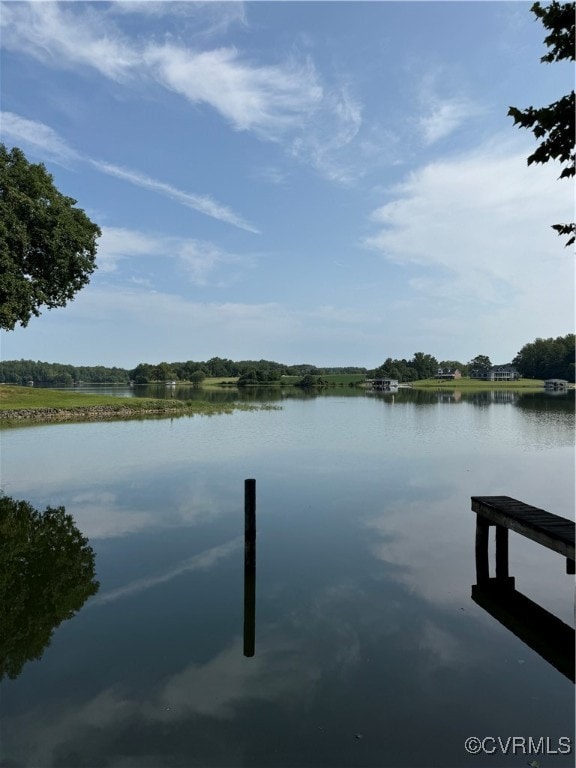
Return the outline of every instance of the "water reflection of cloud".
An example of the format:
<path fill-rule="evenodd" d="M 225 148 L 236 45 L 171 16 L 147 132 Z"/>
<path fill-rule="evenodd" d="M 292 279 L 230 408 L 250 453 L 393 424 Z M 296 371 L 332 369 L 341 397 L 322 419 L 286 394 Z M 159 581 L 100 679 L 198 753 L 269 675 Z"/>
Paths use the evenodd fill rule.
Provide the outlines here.
<path fill-rule="evenodd" d="M 462 591 L 468 589 L 474 570 L 474 564 L 471 560 L 471 551 L 462 549 L 462 541 L 473 540 L 469 534 L 473 532 L 473 520 L 466 517 L 463 508 L 461 517 L 453 514 L 455 498 L 449 497 L 423 503 L 421 499 L 405 502 L 388 507 L 382 514 L 367 521 L 367 527 L 377 535 L 372 537 L 371 550 L 374 556 L 386 562 L 400 566 L 393 576 L 426 599 L 436 603 L 452 603 L 456 600 L 462 600 Z"/>
<path fill-rule="evenodd" d="M 390 575 L 432 604 L 460 609 L 469 603 L 470 587 L 476 581 L 474 548 L 476 517 L 470 510 L 470 495 L 482 495 L 488 487 L 490 495 L 508 495 L 567 517 L 572 513 L 560 504 L 566 498 L 566 482 L 573 476 L 572 452 L 562 448 L 549 453 L 546 463 L 538 453 L 524 454 L 512 460 L 499 454 L 496 446 L 493 462 L 484 461 L 481 467 L 464 468 L 470 463 L 470 456 L 453 463 L 453 485 L 447 488 L 438 487 L 433 478 L 434 466 L 428 478 L 418 477 L 416 483 L 429 490 L 428 498 L 410 499 L 408 487 L 405 496 L 385 505 L 365 523 L 370 536 L 369 547 L 373 557 L 398 567 Z M 572 588 L 573 582 L 565 576 L 563 560 L 557 554 L 513 533 L 510 537 L 510 570 L 534 599 L 565 620 L 571 622 Z M 494 542 L 492 533 L 490 546 L 491 568 L 494 572 Z M 521 461 L 523 472 L 518 472 Z"/>
<path fill-rule="evenodd" d="M 110 491 L 99 491 L 95 490 L 74 495 L 67 506 L 68 511 L 72 513 L 77 525 L 89 539 L 101 539 L 119 537 L 141 530 L 155 524 L 155 520 L 152 512 L 147 512 L 120 508 L 117 499 L 117 494 Z"/>
<path fill-rule="evenodd" d="M 256 657 L 243 658 L 241 637 L 232 634 L 202 662 L 186 663 L 171 674 L 155 681 L 146 679 L 149 672 L 143 659 L 141 682 L 106 685 L 90 694 L 73 687 L 47 709 L 39 706 L 6 723 L 6 747 L 14 765 L 105 765 L 111 768 L 156 768 L 161 765 L 254 765 L 279 764 L 277 760 L 264 761 L 279 744 L 284 764 L 354 764 L 337 750 L 355 747 L 354 732 L 369 733 L 374 766 L 379 749 L 411 750 L 405 743 L 405 720 L 425 720 L 439 730 L 429 748 L 448 743 L 463 705 L 454 698 L 454 690 L 478 692 L 481 712 L 490 704 L 491 686 L 481 687 L 487 668 L 493 676 L 501 675 L 506 661 L 496 656 L 476 620 L 464 613 L 455 616 L 423 601 L 402 586 L 386 579 L 364 580 L 346 579 L 311 591 L 303 598 L 281 603 L 275 613 L 259 624 Z M 322 743 L 322 761 L 305 763 L 301 759 L 327 722 L 331 723 L 330 742 Z M 342 758 L 329 763 L 326 755 Z M 16 734 L 32 734 L 25 740 Z M 303 752 L 295 735 L 302 738 Z M 442 715 L 430 713 L 434 706 Z"/>
<path fill-rule="evenodd" d="M 216 489 L 204 478 L 191 478 L 177 483 L 163 483 L 159 494 L 157 486 L 152 490 L 142 483 L 130 488 L 113 485 L 104 491 L 96 489 L 74 493 L 70 498 L 63 497 L 63 502 L 85 536 L 92 540 L 117 538 L 155 528 L 167 528 L 194 525 L 214 519 L 225 511 L 222 496 L 222 489 Z"/>
<path fill-rule="evenodd" d="M 301 690 L 308 691 L 312 679 L 306 666 L 295 663 L 295 647 L 278 647 L 278 640 L 260 644 L 258 655 L 248 661 L 242 656 L 242 638 L 236 637 L 222 650 L 204 664 L 190 664 L 149 691 L 146 697 L 115 685 L 71 706 L 69 702 L 46 712 L 31 710 L 26 715 L 12 719 L 13 733 L 34 733 L 34 740 L 25 744 L 21 741 L 5 745 L 26 753 L 12 756 L 30 765 L 55 766 L 61 764 L 60 760 L 76 755 L 80 764 L 92 758 L 100 764 L 101 755 L 106 755 L 106 765 L 118 767 L 128 765 L 164 765 L 166 757 L 164 752 L 157 763 L 142 761 L 133 762 L 130 756 L 120 757 L 115 750 L 119 734 L 132 730 L 153 735 L 151 742 L 166 733 L 165 729 L 178 736 L 185 732 L 191 744 L 195 741 L 191 736 L 199 724 L 204 733 L 212 733 L 217 721 L 228 720 L 238 716 L 240 704 L 244 702 L 271 701 Z M 240 743 L 222 745 L 226 758 L 224 764 L 242 764 Z M 237 762 L 230 758 L 235 749 L 239 749 Z M 132 746 L 135 752 L 141 752 L 135 741 Z M 219 748 L 211 743 L 212 750 Z M 193 746 L 200 748 L 200 741 Z"/>
<path fill-rule="evenodd" d="M 429 657 L 428 662 L 429 671 L 432 672 L 439 668 L 453 666 L 456 664 L 470 664 L 469 652 L 462 646 L 462 641 L 457 638 L 454 633 L 448 631 L 434 622 L 427 620 L 424 625 L 419 640 L 421 649 L 428 652 Z"/>
<path fill-rule="evenodd" d="M 205 570 L 215 566 L 223 559 L 240 549 L 244 541 L 243 537 L 239 536 L 229 541 L 200 553 L 184 561 L 162 574 L 136 580 L 124 586 L 96 596 L 90 603 L 91 606 L 107 603 L 130 596 L 167 582 L 185 573 L 196 570 Z"/>
<path fill-rule="evenodd" d="M 186 718 L 191 714 L 199 714 L 219 718 L 233 718 L 237 713 L 235 707 L 243 700 L 271 700 L 300 687 L 305 670 L 304 665 L 298 674 L 294 667 L 284 669 L 282 654 L 275 653 L 279 649 L 262 642 L 257 653 L 248 663 L 243 656 L 240 639 L 235 639 L 230 645 L 204 664 L 192 664 L 175 674 L 164 683 L 153 700 L 143 707 L 142 713 L 145 718 L 154 721 L 169 721 Z"/>

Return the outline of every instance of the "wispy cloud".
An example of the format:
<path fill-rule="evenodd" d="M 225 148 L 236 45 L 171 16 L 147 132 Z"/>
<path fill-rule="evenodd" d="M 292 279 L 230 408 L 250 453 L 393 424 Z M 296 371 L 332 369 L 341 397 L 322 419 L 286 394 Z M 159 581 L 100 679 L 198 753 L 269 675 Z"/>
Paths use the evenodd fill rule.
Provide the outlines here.
<path fill-rule="evenodd" d="M 253 178 L 259 181 L 276 186 L 282 186 L 287 183 L 289 176 L 287 172 L 277 167 L 271 166 L 262 167 L 253 169 L 252 174 L 251 174 Z"/>
<path fill-rule="evenodd" d="M 549 225 L 570 217 L 571 191 L 557 180 L 557 169 L 549 167 L 528 168 L 526 162 L 527 146 L 506 141 L 490 143 L 471 153 L 429 164 L 415 171 L 401 184 L 389 190 L 389 201 L 372 213 L 372 219 L 378 230 L 363 242 L 390 261 L 410 267 L 414 265 L 425 268 L 415 277 L 412 269 L 407 273 L 413 303 L 423 324 L 447 334 L 453 322 L 470 324 L 473 337 L 483 329 L 488 337 L 497 333 L 497 326 L 517 320 L 517 315 L 525 318 L 525 336 L 542 335 L 544 326 L 554 328 L 571 327 L 569 308 L 573 305 L 573 268 L 571 260 Z M 538 307 L 538 321 L 533 321 L 534 307 Z"/>
<path fill-rule="evenodd" d="M 348 151 L 362 128 L 362 105 L 350 92 L 347 87 L 331 90 L 324 98 L 322 108 L 318 110 L 315 121 L 308 127 L 307 131 L 295 138 L 292 144 L 292 150 L 295 155 L 311 161 L 316 168 L 328 178 L 334 181 L 346 183 L 356 179 L 362 165 L 357 150 L 352 157 Z"/>
<path fill-rule="evenodd" d="M 211 217 L 230 224 L 250 232 L 259 233 L 258 229 L 236 214 L 230 209 L 218 203 L 208 196 L 201 196 L 185 192 L 171 185 L 152 178 L 139 172 L 99 160 L 88 159 L 88 162 L 102 172 L 108 175 L 122 179 L 142 188 L 148 189 L 175 200 L 185 206 Z"/>
<path fill-rule="evenodd" d="M 478 114 L 478 109 L 468 100 L 458 98 L 445 101 L 434 100 L 429 104 L 427 113 L 421 117 L 419 122 L 424 141 L 428 146 L 446 137 L 463 125 L 468 119 Z"/>
<path fill-rule="evenodd" d="M 68 4 L 64 6 L 50 2 L 33 2 L 29 3 L 3 3 L 0 25 L 2 30 L 2 44 L 4 48 L 22 51 L 54 67 L 65 68 L 84 66 L 95 68 L 102 74 L 115 80 L 122 80 L 137 73 L 140 57 L 119 30 L 98 9 L 86 4 L 77 4 L 84 6 L 80 14 Z"/>
<path fill-rule="evenodd" d="M 172 43 L 150 41 L 131 42 L 106 16 L 83 4 L 62 6 L 50 3 L 17 3 L 2 16 L 3 44 L 8 48 L 21 50 L 56 67 L 85 65 L 116 81 L 146 78 L 182 95 L 193 104 L 204 103 L 215 109 L 237 129 L 256 131 L 268 138 L 275 138 L 287 128 L 298 122 L 321 101 L 323 94 L 313 67 L 309 61 L 289 61 L 281 65 L 256 65 L 244 60 L 235 48 L 218 48 L 210 50 L 195 50 Z"/>
<path fill-rule="evenodd" d="M 143 53 L 143 60 L 155 79 L 166 87 L 182 95 L 192 103 L 204 103 L 215 109 L 238 130 L 251 130 L 268 139 L 277 140 L 288 130 L 303 125 L 307 114 L 322 102 L 323 92 L 311 62 L 288 62 L 282 66 L 255 66 L 243 60 L 238 51 L 232 47 L 196 52 L 173 45 L 149 45 Z"/>
<path fill-rule="evenodd" d="M 66 165 L 73 160 L 88 163 L 102 173 L 122 179 L 132 184 L 152 191 L 174 200 L 183 205 L 205 215 L 253 233 L 259 233 L 258 229 L 229 208 L 219 203 L 208 196 L 195 194 L 183 191 L 165 182 L 154 179 L 140 172 L 113 164 L 103 160 L 94 159 L 80 153 L 68 145 L 53 129 L 38 121 L 33 121 L 10 112 L 1 112 L 0 116 L 1 132 L 10 140 L 30 146 L 35 151 L 46 155 L 52 160 Z"/>
<path fill-rule="evenodd" d="M 112 227 L 103 227 L 98 250 L 98 265 L 103 272 L 115 272 L 123 261 L 140 257 L 151 257 L 176 260 L 191 283 L 201 287 L 210 284 L 222 285 L 228 284 L 233 277 L 229 271 L 230 266 L 252 267 L 254 261 L 249 257 L 241 256 L 227 252 L 212 243 L 194 239 L 162 236 L 124 228 Z M 213 276 L 224 266 L 227 270 L 226 277 L 215 280 Z"/>
<path fill-rule="evenodd" d="M 23 142 L 30 147 L 56 161 L 64 163 L 71 160 L 77 160 L 82 157 L 71 147 L 50 127 L 40 122 L 31 120 L 11 112 L 3 111 L 0 115 L 0 132 L 4 141 L 8 140 L 19 143 Z"/>
<path fill-rule="evenodd" d="M 295 54 L 278 63 L 253 62 L 234 47 L 202 48 L 199 40 L 197 49 L 182 45 L 173 39 L 159 41 L 149 36 L 133 41 L 117 27 L 111 15 L 85 4 L 17 3 L 9 7 L 2 20 L 3 44 L 10 49 L 22 51 L 56 68 L 87 67 L 123 85 L 154 83 L 180 95 L 192 104 L 205 106 L 214 110 L 236 130 L 252 132 L 261 139 L 282 143 L 289 153 L 312 165 L 325 176 L 334 180 L 341 180 L 350 176 L 339 153 L 354 141 L 362 122 L 361 105 L 340 82 L 330 87 L 323 82 L 310 57 Z"/>
<path fill-rule="evenodd" d="M 232 2 L 212 2 L 205 0 L 198 1 L 192 0 L 123 0 L 125 1 L 111 3 L 107 10 L 110 15 L 118 15 L 136 14 L 141 17 L 155 19 L 159 17 L 169 16 L 178 19 L 179 24 L 185 24 L 187 36 L 208 38 L 220 35 L 227 32 L 233 26 L 237 25 L 246 26 L 246 14 L 245 3 L 240 0 Z"/>
<path fill-rule="evenodd" d="M 420 113 L 417 124 L 425 145 L 431 145 L 453 133 L 473 118 L 481 114 L 483 110 L 480 105 L 476 103 L 466 94 L 462 93 L 462 86 L 454 83 L 454 75 L 443 70 L 433 69 L 428 72 L 419 85 L 418 92 L 418 99 Z"/>

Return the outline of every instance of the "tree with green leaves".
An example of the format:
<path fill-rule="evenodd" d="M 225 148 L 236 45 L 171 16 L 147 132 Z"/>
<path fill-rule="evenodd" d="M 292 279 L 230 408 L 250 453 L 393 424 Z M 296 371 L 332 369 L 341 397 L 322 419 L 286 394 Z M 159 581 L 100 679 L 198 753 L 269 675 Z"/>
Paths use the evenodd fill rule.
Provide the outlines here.
<path fill-rule="evenodd" d="M 524 377 L 541 379 L 556 378 L 565 379 L 572 382 L 575 380 L 575 334 L 569 334 L 563 337 L 542 339 L 538 338 L 533 342 L 524 345 L 512 362 Z"/>
<path fill-rule="evenodd" d="M 491 360 L 488 356 L 484 355 L 478 355 L 474 358 L 467 364 L 470 371 L 479 371 L 486 372 L 490 370 L 492 366 Z"/>
<path fill-rule="evenodd" d="M 31 164 L 20 149 L 14 148 L 10 151 L 0 143 L 0 329 L 13 330 L 19 324 L 25 328 L 32 316 L 39 316 L 41 308 L 64 307 L 88 281 L 96 266 L 97 239 L 101 234 L 99 227 L 90 220 L 82 209 L 74 207 L 77 201 L 58 192 L 44 164 Z"/>
<path fill-rule="evenodd" d="M 443 360 L 439 362 L 439 368 L 443 369 L 447 369 L 452 371 L 459 370 L 462 376 L 468 376 L 468 365 L 464 364 L 459 361 L 455 360 Z"/>
<path fill-rule="evenodd" d="M 207 375 L 201 370 L 196 370 L 190 375 L 190 380 L 193 385 L 198 386 L 203 382 Z"/>
<path fill-rule="evenodd" d="M 416 352 L 410 362 L 410 366 L 416 371 L 417 379 L 426 379 L 436 376 L 439 365 L 437 359 L 432 355 L 421 352 Z"/>
<path fill-rule="evenodd" d="M 531 129 L 537 139 L 541 140 L 539 146 L 528 158 L 528 165 L 535 163 L 546 163 L 551 160 L 559 161 L 563 167 L 559 178 L 572 178 L 575 173 L 575 94 L 573 89 L 569 94 L 547 106 L 538 108 L 529 107 L 523 110 L 510 106 L 508 113 L 514 120 L 514 124 L 520 127 Z M 544 40 L 549 50 L 540 60 L 549 63 L 565 60 L 575 61 L 575 3 L 561 3 L 555 1 L 543 7 L 537 2 L 532 5 L 531 10 L 549 33 Z M 570 223 L 552 225 L 559 235 L 569 236 L 566 245 L 574 244 L 576 237 L 576 224 Z"/>
<path fill-rule="evenodd" d="M 152 381 L 156 381 L 163 382 L 176 380 L 177 376 L 171 365 L 166 362 L 162 362 L 152 368 L 150 375 Z"/>
<path fill-rule="evenodd" d="M 27 661 L 40 658 L 50 642 L 54 629 L 79 611 L 87 599 L 98 591 L 99 585 L 95 578 L 95 563 L 94 552 L 63 507 L 54 508 L 48 507 L 42 514 L 27 502 L 0 495 L 0 679 L 17 677 Z"/>

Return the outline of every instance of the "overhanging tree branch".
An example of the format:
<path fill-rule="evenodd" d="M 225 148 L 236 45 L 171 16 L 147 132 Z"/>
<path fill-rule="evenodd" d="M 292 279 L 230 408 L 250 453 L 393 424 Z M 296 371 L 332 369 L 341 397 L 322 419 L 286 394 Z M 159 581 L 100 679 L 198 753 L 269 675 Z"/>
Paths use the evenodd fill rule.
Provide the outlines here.
<path fill-rule="evenodd" d="M 511 106 L 507 114 L 514 119 L 514 125 L 532 130 L 536 138 L 542 140 L 536 149 L 528 158 L 528 165 L 535 163 L 546 163 L 552 160 L 564 164 L 559 178 L 570 178 L 575 175 L 576 165 L 575 138 L 576 131 L 575 108 L 575 94 L 573 90 L 561 99 L 547 106 L 536 109 L 532 106 L 522 110 Z M 544 42 L 551 50 L 541 58 L 542 62 L 549 63 L 566 59 L 575 61 L 575 21 L 576 3 L 560 3 L 555 1 L 543 8 L 537 1 L 530 9 L 550 33 L 545 37 Z M 557 224 L 552 226 L 560 235 L 568 236 L 567 247 L 576 241 L 576 224 L 569 224 Z"/>

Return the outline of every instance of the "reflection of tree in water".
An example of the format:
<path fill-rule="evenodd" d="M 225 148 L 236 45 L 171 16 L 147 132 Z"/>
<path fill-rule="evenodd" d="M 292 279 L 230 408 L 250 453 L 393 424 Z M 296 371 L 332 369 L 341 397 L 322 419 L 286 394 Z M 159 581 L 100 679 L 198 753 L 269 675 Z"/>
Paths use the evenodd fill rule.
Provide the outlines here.
<path fill-rule="evenodd" d="M 65 513 L 65 507 L 48 508 L 42 513 L 36 510 L 27 502 L 0 495 L 0 681 L 6 676 L 13 679 L 19 675 L 25 663 L 32 659 L 39 659 L 50 642 L 53 630 L 80 610 L 87 598 L 98 591 L 99 584 L 95 579 L 94 553 L 87 540 L 75 526 L 72 516 Z"/>

